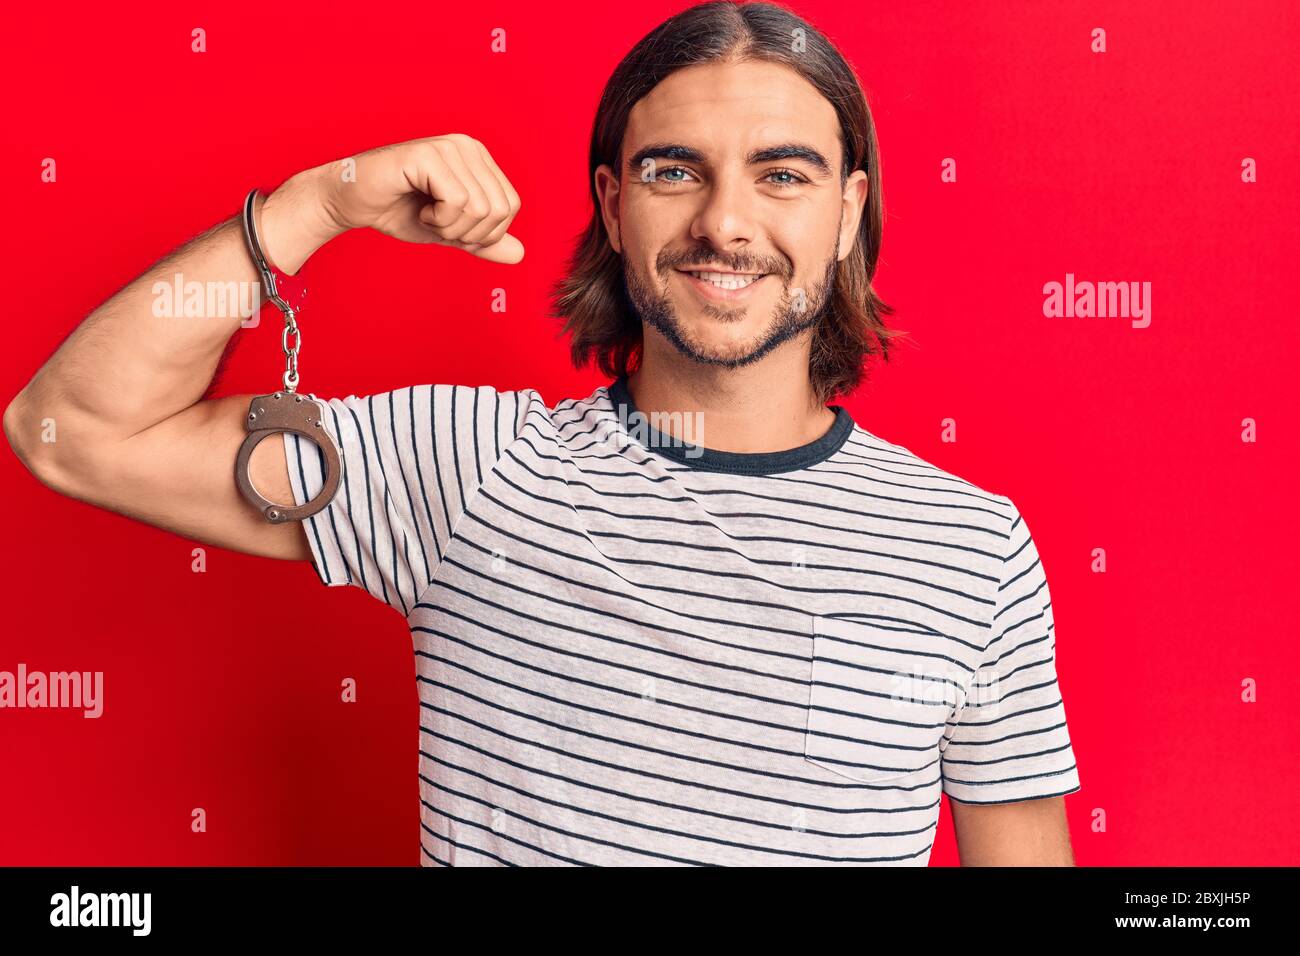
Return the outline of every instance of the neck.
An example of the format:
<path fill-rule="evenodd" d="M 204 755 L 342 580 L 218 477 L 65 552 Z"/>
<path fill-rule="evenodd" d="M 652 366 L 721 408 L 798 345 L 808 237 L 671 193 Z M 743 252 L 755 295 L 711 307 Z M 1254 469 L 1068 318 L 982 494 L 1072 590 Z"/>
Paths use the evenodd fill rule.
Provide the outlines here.
<path fill-rule="evenodd" d="M 756 363 L 737 369 L 701 365 L 648 348 L 637 371 L 628 376 L 628 389 L 637 408 L 644 413 L 698 413 L 704 428 L 702 435 L 688 436 L 712 450 L 747 453 L 774 452 L 798 447 L 822 438 L 835 422 L 835 413 L 817 400 L 808 375 L 808 347 L 780 348 Z"/>

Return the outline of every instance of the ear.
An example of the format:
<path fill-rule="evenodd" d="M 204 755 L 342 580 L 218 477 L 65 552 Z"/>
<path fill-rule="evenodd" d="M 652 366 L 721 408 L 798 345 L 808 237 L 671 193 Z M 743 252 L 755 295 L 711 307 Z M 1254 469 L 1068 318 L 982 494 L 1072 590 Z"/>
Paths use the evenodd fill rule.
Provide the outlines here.
<path fill-rule="evenodd" d="M 598 197 L 600 211 L 611 247 L 617 253 L 622 254 L 620 236 L 619 203 L 620 183 L 609 164 L 601 164 L 594 173 L 595 192 Z"/>
<path fill-rule="evenodd" d="M 869 189 L 869 181 L 867 173 L 862 170 L 855 170 L 848 178 L 844 187 L 839 234 L 837 260 L 842 261 L 852 252 L 857 235 Z"/>

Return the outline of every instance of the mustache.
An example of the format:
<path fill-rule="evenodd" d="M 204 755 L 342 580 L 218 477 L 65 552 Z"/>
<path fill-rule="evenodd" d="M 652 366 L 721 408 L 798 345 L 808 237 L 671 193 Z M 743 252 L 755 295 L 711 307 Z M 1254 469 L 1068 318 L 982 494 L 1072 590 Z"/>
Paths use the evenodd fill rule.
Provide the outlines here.
<path fill-rule="evenodd" d="M 790 267 L 788 262 L 763 259 L 744 255 L 724 255 L 710 250 L 703 250 L 683 254 L 666 252 L 657 257 L 656 266 L 661 275 L 677 269 L 694 268 L 707 270 L 708 267 L 716 267 L 730 271 L 740 272 L 763 273 L 784 277 L 789 275 Z"/>

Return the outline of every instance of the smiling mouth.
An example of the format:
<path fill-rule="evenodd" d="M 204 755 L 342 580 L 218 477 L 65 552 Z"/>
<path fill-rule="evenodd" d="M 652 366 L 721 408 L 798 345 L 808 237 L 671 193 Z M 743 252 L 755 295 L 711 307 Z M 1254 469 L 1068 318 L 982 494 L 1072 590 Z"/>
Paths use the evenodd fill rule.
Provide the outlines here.
<path fill-rule="evenodd" d="M 719 289 L 731 291 L 743 289 L 767 275 L 762 273 L 724 273 L 707 271 L 678 270 L 698 280 L 709 284 Z"/>

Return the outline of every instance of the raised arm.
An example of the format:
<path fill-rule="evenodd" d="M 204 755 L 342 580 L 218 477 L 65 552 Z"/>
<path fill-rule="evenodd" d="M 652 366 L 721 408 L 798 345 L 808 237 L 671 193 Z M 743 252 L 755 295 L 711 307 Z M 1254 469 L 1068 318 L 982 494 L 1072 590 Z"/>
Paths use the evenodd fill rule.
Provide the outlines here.
<path fill-rule="evenodd" d="M 234 464 L 251 395 L 203 400 L 226 345 L 247 317 L 237 296 L 227 296 L 219 314 L 183 317 L 155 307 L 160 289 L 197 282 L 204 288 L 259 281 L 236 216 L 185 245 L 126 286 L 82 321 L 4 411 L 5 437 L 26 467 L 44 484 L 57 492 L 206 543 L 270 557 L 304 560 L 309 554 L 300 523 L 270 524 L 239 494 L 234 479 Z M 520 261 L 524 247 L 506 231 L 520 208 L 518 195 L 481 143 L 459 133 L 386 147 L 300 173 L 288 180 L 258 207 L 260 232 L 269 260 L 285 273 L 294 274 L 318 247 L 350 228 L 371 227 L 406 241 L 450 245 L 499 263 Z M 282 441 L 268 438 L 259 444 L 249 467 L 253 482 L 268 499 L 288 503 L 292 500 Z"/>

